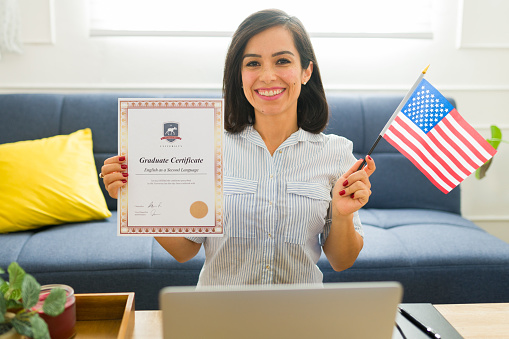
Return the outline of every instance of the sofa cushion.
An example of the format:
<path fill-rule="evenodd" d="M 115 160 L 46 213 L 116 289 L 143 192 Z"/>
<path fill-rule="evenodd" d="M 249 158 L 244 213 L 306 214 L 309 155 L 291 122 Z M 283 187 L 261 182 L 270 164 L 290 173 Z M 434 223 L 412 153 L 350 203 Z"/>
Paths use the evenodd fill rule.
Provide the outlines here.
<path fill-rule="evenodd" d="M 452 303 L 500 302 L 507 299 L 506 293 L 509 276 L 509 246 L 503 241 L 494 237 L 471 222 L 453 213 L 432 210 L 410 209 L 363 209 L 359 211 L 365 232 L 364 246 L 354 265 L 346 271 L 340 272 L 333 271 L 325 256 L 321 257 L 318 264 L 324 274 L 324 282 L 351 281 L 384 281 L 393 280 L 401 282 L 404 287 L 404 302 Z"/>
<path fill-rule="evenodd" d="M 31 229 L 43 226 L 105 218 L 111 216 L 98 183 L 98 179 L 92 152 L 92 139 L 90 129 L 83 129 L 68 135 L 61 135 L 35 140 L 22 141 L 0 145 L 0 201 L 2 205 L 0 212 L 0 233 Z"/>

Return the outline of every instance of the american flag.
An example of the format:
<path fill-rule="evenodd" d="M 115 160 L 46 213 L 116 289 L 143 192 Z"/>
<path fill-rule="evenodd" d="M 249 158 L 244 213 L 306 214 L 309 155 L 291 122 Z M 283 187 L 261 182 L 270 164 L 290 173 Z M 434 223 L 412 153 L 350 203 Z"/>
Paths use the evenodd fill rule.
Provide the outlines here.
<path fill-rule="evenodd" d="M 400 152 L 408 158 L 436 187 L 446 194 L 492 157 L 497 152 L 481 135 L 464 120 L 450 102 L 426 80 L 422 79 L 406 103 L 382 136 Z"/>

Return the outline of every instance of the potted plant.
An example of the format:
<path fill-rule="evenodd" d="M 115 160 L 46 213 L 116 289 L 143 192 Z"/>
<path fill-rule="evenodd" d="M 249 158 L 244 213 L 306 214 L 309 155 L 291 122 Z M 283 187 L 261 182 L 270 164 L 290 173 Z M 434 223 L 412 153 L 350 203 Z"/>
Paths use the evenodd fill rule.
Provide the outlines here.
<path fill-rule="evenodd" d="M 34 277 L 26 273 L 15 261 L 9 265 L 8 270 L 9 278 L 7 282 L 0 277 L 0 339 L 3 335 L 16 333 L 20 336 L 24 336 L 35 339 L 50 339 L 47 323 L 38 315 L 41 310 L 33 309 L 39 301 L 41 287 Z M 42 312 L 50 316 L 56 316 L 62 313 L 65 309 L 66 297 L 66 291 L 60 288 L 54 288 L 44 301 L 42 308 Z M 0 274 L 6 273 L 0 267 Z M 4 338 L 16 338 L 8 336 Z"/>
<path fill-rule="evenodd" d="M 501 142 L 508 143 L 509 143 L 508 141 L 502 140 L 502 133 L 500 129 L 496 125 L 492 125 L 491 128 L 491 138 L 486 139 L 493 147 L 493 148 L 497 149 Z M 485 177 L 486 173 L 492 162 L 493 158 L 493 157 L 490 159 L 479 168 L 476 171 L 475 175 L 477 179 L 481 179 Z"/>

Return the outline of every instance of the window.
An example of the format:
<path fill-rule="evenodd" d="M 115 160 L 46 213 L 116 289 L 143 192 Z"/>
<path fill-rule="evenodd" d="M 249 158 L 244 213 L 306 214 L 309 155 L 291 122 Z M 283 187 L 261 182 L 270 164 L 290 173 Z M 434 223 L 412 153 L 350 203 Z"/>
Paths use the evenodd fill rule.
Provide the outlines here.
<path fill-rule="evenodd" d="M 212 1 L 122 0 L 90 0 L 91 17 L 90 34 L 94 36 L 137 36 L 142 35 L 159 36 L 230 36 L 244 18 L 255 11 L 276 6 L 273 1 L 259 0 L 251 3 L 220 0 Z M 289 0 L 279 0 L 276 5 L 291 15 L 295 15 L 303 22 L 311 36 L 318 37 L 419 38 L 429 39 L 433 37 L 431 26 L 431 0 L 354 0 L 316 0 L 308 2 Z"/>

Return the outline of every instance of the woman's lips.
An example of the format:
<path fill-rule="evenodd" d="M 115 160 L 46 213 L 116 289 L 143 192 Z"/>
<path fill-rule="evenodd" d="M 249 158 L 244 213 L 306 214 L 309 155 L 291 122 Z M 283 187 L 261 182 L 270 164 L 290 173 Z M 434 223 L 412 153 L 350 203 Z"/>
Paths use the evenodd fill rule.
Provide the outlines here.
<path fill-rule="evenodd" d="M 272 88 L 270 89 L 259 89 L 255 90 L 258 96 L 266 100 L 274 100 L 282 96 L 285 90 L 284 88 Z"/>

